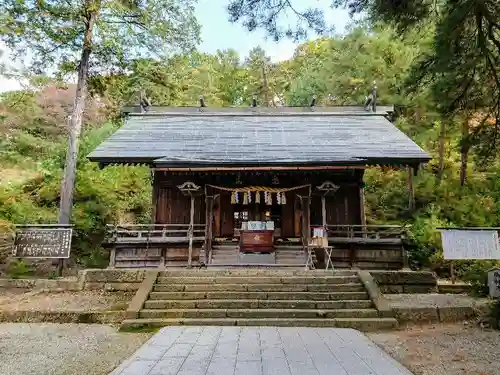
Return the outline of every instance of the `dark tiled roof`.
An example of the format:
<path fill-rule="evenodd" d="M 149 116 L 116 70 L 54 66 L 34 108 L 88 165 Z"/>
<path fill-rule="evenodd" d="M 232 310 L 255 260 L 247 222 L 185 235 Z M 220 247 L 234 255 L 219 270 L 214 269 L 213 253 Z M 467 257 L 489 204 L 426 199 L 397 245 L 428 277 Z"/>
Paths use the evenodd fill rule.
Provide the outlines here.
<path fill-rule="evenodd" d="M 227 113 L 176 113 L 131 115 L 120 129 L 88 156 L 90 160 L 105 163 L 153 162 L 166 167 L 171 166 L 262 165 L 319 164 L 324 165 L 355 164 L 414 164 L 427 161 L 430 156 L 381 114 L 365 113 L 250 113 Z"/>

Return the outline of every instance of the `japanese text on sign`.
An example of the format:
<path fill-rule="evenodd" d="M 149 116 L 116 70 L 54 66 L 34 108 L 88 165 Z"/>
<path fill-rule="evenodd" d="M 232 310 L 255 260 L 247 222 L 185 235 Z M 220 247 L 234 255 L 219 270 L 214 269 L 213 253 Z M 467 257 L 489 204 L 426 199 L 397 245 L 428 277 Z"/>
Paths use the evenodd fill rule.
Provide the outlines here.
<path fill-rule="evenodd" d="M 69 258 L 70 254 L 72 228 L 28 228 L 17 231 L 15 239 L 13 253 L 13 257 L 40 258 Z"/>
<path fill-rule="evenodd" d="M 451 230 L 442 230 L 441 234 L 443 247 L 444 259 L 451 260 L 466 260 L 470 259 L 483 260 L 487 260 L 500 259 L 500 248 L 497 230 Z"/>

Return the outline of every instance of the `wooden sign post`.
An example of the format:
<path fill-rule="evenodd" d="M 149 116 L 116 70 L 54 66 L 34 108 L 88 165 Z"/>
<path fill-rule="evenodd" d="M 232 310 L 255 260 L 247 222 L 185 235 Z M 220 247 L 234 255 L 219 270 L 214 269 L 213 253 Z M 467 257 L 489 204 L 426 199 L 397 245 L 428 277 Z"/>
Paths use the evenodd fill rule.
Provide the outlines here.
<path fill-rule="evenodd" d="M 70 256 L 72 232 L 71 225 L 17 225 L 12 253 L 12 256 L 16 258 L 30 258 L 60 259 L 57 273 L 58 276 L 62 276 L 62 265 L 63 259 L 68 259 Z"/>

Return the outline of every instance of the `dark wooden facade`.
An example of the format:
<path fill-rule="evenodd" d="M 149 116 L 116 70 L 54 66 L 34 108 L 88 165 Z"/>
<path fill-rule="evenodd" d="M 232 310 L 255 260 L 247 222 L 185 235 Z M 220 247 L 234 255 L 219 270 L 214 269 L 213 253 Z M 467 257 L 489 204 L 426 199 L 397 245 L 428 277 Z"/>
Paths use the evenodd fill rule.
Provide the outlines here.
<path fill-rule="evenodd" d="M 303 209 L 300 202 L 300 196 L 308 196 L 311 190 L 310 209 L 310 225 L 322 226 L 322 220 L 321 195 L 315 188 L 327 180 L 339 186 L 339 190 L 335 194 L 326 196 L 327 225 L 363 225 L 360 190 L 363 186 L 363 169 L 344 170 L 325 172 L 318 171 L 308 172 L 279 172 L 218 173 L 176 173 L 164 171 L 156 171 L 154 177 L 154 193 L 153 200 L 154 224 L 185 224 L 189 222 L 190 197 L 182 194 L 177 186 L 187 181 L 193 182 L 204 189 L 207 193 L 195 197 L 195 224 L 205 224 L 206 195 L 217 196 L 213 210 L 214 214 L 213 233 L 215 237 L 226 237 L 233 236 L 234 228 L 234 206 L 231 202 L 231 193 L 227 191 L 221 191 L 210 186 L 238 187 L 251 186 L 266 186 L 291 188 L 296 186 L 311 185 L 306 187 L 286 193 L 287 197 L 286 205 L 280 205 L 281 227 L 281 237 L 300 237 L 300 215 Z"/>
<path fill-rule="evenodd" d="M 332 257 L 333 265 L 340 268 L 401 269 L 404 263 L 401 227 L 375 228 L 365 224 L 363 168 L 321 171 L 312 171 L 179 172 L 155 170 L 153 175 L 152 224 L 149 229 L 140 229 L 137 235 L 128 235 L 114 244 L 112 266 L 130 267 L 185 266 L 190 262 L 194 264 L 209 263 L 213 240 L 236 241 L 239 234 L 238 227 L 234 214 L 236 210 L 259 211 L 255 201 L 245 205 L 231 203 L 231 193 L 220 188 L 241 188 L 251 186 L 282 188 L 299 188 L 286 193 L 286 204 L 272 207 L 279 221 L 277 238 L 286 241 L 296 240 L 297 246 L 303 246 L 311 236 L 312 227 L 328 227 L 329 244 L 335 247 Z M 200 187 L 199 191 L 192 196 L 183 193 L 178 187 L 188 181 Z M 189 234 L 191 203 L 192 198 L 194 204 L 193 223 L 195 230 L 189 257 Z M 327 180 L 339 188 L 327 194 L 318 189 Z M 325 261 L 321 252 L 316 252 L 317 266 L 322 267 Z"/>

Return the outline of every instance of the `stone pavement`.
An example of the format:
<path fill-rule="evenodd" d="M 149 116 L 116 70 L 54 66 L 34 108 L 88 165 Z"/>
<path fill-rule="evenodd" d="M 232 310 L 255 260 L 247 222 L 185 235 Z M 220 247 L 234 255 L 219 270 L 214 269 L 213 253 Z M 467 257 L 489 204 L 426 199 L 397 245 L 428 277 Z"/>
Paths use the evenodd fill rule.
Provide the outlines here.
<path fill-rule="evenodd" d="M 412 375 L 410 371 L 396 361 L 360 332 L 352 329 L 330 328 L 249 327 L 187 327 L 174 326 L 164 328 L 109 375 Z"/>

